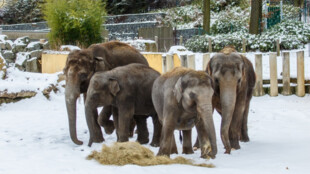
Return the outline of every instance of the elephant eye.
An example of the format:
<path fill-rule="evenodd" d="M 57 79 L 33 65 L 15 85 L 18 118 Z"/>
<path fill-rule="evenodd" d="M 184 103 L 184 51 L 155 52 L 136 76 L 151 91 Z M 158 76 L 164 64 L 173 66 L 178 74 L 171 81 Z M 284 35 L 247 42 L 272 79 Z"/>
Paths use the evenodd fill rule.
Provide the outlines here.
<path fill-rule="evenodd" d="M 219 82 L 218 78 L 215 78 L 215 83 L 218 84 Z"/>
<path fill-rule="evenodd" d="M 239 78 L 238 81 L 239 84 L 241 82 L 241 78 Z"/>
<path fill-rule="evenodd" d="M 81 81 L 82 80 L 86 80 L 87 78 L 87 73 L 81 73 L 80 76 Z"/>

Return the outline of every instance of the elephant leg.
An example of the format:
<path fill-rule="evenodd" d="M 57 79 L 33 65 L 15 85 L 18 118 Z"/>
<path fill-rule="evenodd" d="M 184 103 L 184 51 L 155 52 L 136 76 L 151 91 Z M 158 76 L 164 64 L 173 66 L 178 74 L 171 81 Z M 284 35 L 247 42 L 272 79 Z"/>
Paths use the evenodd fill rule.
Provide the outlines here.
<path fill-rule="evenodd" d="M 173 152 L 171 148 L 173 143 L 175 144 L 174 135 L 174 130 L 176 125 L 176 121 L 177 121 L 175 117 L 173 117 L 174 113 L 171 110 L 171 108 L 167 108 L 167 106 L 165 106 L 164 110 L 162 130 L 161 137 L 160 146 L 159 151 L 157 155 L 165 155 L 169 157 L 171 153 L 172 152 Z"/>
<path fill-rule="evenodd" d="M 129 133 L 129 137 L 133 137 L 136 124 L 136 123 L 135 119 L 132 119 L 130 123 L 130 125 L 129 130 L 130 128 Z"/>
<path fill-rule="evenodd" d="M 115 128 L 114 124 L 112 120 L 109 120 L 112 113 L 112 106 L 107 106 L 103 108 L 99 115 L 98 122 L 100 126 L 102 126 L 107 134 L 112 134 Z"/>
<path fill-rule="evenodd" d="M 129 139 L 129 132 L 130 122 L 132 118 L 133 120 L 134 111 L 134 107 L 130 105 L 126 106 L 126 104 L 120 104 L 120 107 L 118 107 L 119 118 L 118 119 L 118 130 L 119 142 L 127 142 Z"/>
<path fill-rule="evenodd" d="M 192 140 L 191 133 L 192 135 L 191 130 L 191 129 L 189 130 L 184 130 L 182 131 L 184 139 L 183 140 L 183 152 L 181 153 L 186 154 L 193 154 L 194 152 L 192 146 L 192 142 L 191 138 Z"/>
<path fill-rule="evenodd" d="M 243 120 L 243 116 L 245 108 L 245 100 L 237 100 L 236 102 L 236 106 L 234 111 L 232 121 L 230 126 L 229 135 L 231 147 L 235 149 L 240 149 L 239 141 L 241 133 L 241 129 Z"/>
<path fill-rule="evenodd" d="M 246 103 L 245 109 L 244 111 L 242 125 L 241 130 L 241 134 L 240 141 L 245 142 L 249 142 L 250 140 L 248 134 L 248 128 L 247 124 L 248 120 L 249 107 L 250 101 L 249 99 Z"/>
<path fill-rule="evenodd" d="M 119 125 L 118 127 L 119 121 L 118 122 L 119 118 L 118 109 L 114 107 L 112 107 L 112 111 L 113 115 L 114 125 L 116 131 L 117 143 L 119 140 L 119 133 L 118 135 L 119 129 Z"/>
<path fill-rule="evenodd" d="M 154 147 L 158 147 L 160 144 L 161 131 L 162 127 L 161 123 L 160 123 L 157 115 L 153 115 L 152 117 L 153 125 L 153 136 L 152 141 L 150 145 Z"/>
<path fill-rule="evenodd" d="M 137 126 L 138 135 L 137 140 L 140 144 L 145 144 L 149 142 L 149 134 L 146 121 L 147 121 L 147 116 L 141 115 L 135 115 L 134 118 L 136 122 Z"/>
<path fill-rule="evenodd" d="M 172 134 L 171 147 L 170 154 L 178 154 L 176 143 L 175 139 L 174 132 Z"/>
<path fill-rule="evenodd" d="M 199 139 L 197 135 L 196 141 L 193 147 L 194 151 L 198 150 L 200 147 Z"/>

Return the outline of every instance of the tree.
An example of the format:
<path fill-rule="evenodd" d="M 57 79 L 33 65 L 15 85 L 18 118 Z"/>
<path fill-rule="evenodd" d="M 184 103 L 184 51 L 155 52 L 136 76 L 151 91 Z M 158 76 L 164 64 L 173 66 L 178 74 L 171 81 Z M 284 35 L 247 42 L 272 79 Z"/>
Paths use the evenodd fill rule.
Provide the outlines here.
<path fill-rule="evenodd" d="M 44 17 L 48 25 L 51 30 L 48 35 L 51 45 L 56 48 L 60 45 L 65 44 L 69 44 L 78 45 L 82 47 L 87 47 L 93 43 L 97 43 L 102 41 L 101 35 L 102 25 L 104 21 L 104 16 L 106 15 L 105 4 L 100 0 L 76 0 L 72 1 L 58 0 L 47 0 L 43 7 Z"/>
<path fill-rule="evenodd" d="M 302 7 L 304 3 L 304 0 L 294 0 L 294 6 L 298 7 Z"/>
<path fill-rule="evenodd" d="M 15 0 L 7 2 L 7 3 L 4 8 L 2 14 L 3 22 L 7 24 L 25 23 L 38 22 L 43 20 L 43 16 L 40 9 L 40 6 L 43 2 L 43 0 Z"/>
<path fill-rule="evenodd" d="M 203 27 L 204 31 L 207 31 L 205 32 L 210 33 L 210 0 L 203 0 Z"/>
<path fill-rule="evenodd" d="M 262 31 L 260 31 L 261 26 L 260 23 L 262 19 L 262 0 L 252 0 L 251 5 L 251 9 L 250 24 L 249 33 L 254 34 L 258 34 Z"/>

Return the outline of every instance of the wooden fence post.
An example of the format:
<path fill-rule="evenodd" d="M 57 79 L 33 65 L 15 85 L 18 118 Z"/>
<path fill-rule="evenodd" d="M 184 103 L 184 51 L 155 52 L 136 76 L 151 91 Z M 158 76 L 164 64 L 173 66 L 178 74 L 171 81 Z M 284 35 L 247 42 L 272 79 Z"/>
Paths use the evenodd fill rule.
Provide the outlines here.
<path fill-rule="evenodd" d="M 182 55 L 180 56 L 181 62 L 181 66 L 184 67 L 188 67 L 187 60 L 187 55 Z"/>
<path fill-rule="evenodd" d="M 155 38 L 155 42 L 156 48 L 155 49 L 157 53 L 159 51 L 158 44 L 158 36 L 155 36 L 154 40 Z"/>
<path fill-rule="evenodd" d="M 285 95 L 291 95 L 290 82 L 290 53 L 288 52 L 283 52 L 283 64 L 282 62 L 283 66 L 282 72 L 283 82 L 283 90 L 282 94 Z"/>
<path fill-rule="evenodd" d="M 195 54 L 191 54 L 193 55 L 187 55 L 187 67 L 195 70 Z"/>
<path fill-rule="evenodd" d="M 209 50 L 208 50 L 210 54 L 212 51 L 212 41 L 210 37 L 208 39 Z"/>
<path fill-rule="evenodd" d="M 184 44 L 183 43 L 183 36 L 180 36 L 179 46 L 180 45 Z"/>
<path fill-rule="evenodd" d="M 245 53 L 246 53 L 246 39 L 243 38 L 242 41 L 242 52 Z"/>
<path fill-rule="evenodd" d="M 280 39 L 276 40 L 276 46 L 277 56 L 280 56 L 280 44 L 279 40 Z"/>
<path fill-rule="evenodd" d="M 167 72 L 172 70 L 174 67 L 174 62 L 173 55 L 171 54 L 166 54 L 166 68 Z"/>
<path fill-rule="evenodd" d="M 163 54 L 162 57 L 162 72 L 165 73 L 167 72 L 167 62 L 166 59 L 167 61 L 166 57 L 167 59 L 166 55 Z"/>
<path fill-rule="evenodd" d="M 300 97 L 306 96 L 305 95 L 305 83 L 304 66 L 304 51 L 301 51 L 297 52 L 297 88 L 296 95 Z"/>
<path fill-rule="evenodd" d="M 209 63 L 210 59 L 210 53 L 205 53 L 207 54 L 203 54 L 203 65 L 202 70 L 205 71 L 208 63 Z"/>
<path fill-rule="evenodd" d="M 269 91 L 270 96 L 278 96 L 278 85 L 277 68 L 277 53 L 270 53 L 269 57 L 270 71 L 270 93 Z"/>
<path fill-rule="evenodd" d="M 252 95 L 256 96 L 260 96 L 264 95 L 263 85 L 262 72 L 263 72 L 262 69 L 262 54 L 255 54 L 255 68 L 256 78 L 256 82 L 254 92 L 254 94 Z"/>

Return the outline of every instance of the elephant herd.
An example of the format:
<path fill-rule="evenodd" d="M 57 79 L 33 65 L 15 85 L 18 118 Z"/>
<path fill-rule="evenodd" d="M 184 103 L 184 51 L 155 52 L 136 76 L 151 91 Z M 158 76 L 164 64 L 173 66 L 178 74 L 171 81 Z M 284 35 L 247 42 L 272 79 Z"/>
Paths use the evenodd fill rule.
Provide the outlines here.
<path fill-rule="evenodd" d="M 208 64 L 205 71 L 197 71 L 182 67 L 178 67 L 162 75 L 150 67 L 146 59 L 134 48 L 124 43 L 112 41 L 101 44 L 95 44 L 86 49 L 73 51 L 69 54 L 64 71 L 66 78 L 65 98 L 69 122 L 70 136 L 73 142 L 78 145 L 84 144 L 77 138 L 76 127 L 76 99 L 83 93 L 85 104 L 85 114 L 90 136 L 88 145 L 91 146 L 93 142 L 99 143 L 104 141 L 101 125 L 107 134 L 111 134 L 115 130 L 117 137 L 117 141 L 122 142 L 128 141 L 133 132 L 135 125 L 137 126 L 137 141 L 143 145 L 149 142 L 149 135 L 146 120 L 151 115 L 154 127 L 151 146 L 159 147 L 158 155 L 169 155 L 177 152 L 176 144 L 173 132 L 177 130 L 182 131 L 183 137 L 183 154 L 193 154 L 191 131 L 195 125 L 198 136 L 194 146 L 201 149 L 201 158 L 215 158 L 217 151 L 216 135 L 213 119 L 213 112 L 215 108 L 222 117 L 220 135 L 225 148 L 225 153 L 230 153 L 232 148 L 240 149 L 239 141 L 248 142 L 249 138 L 247 130 L 247 122 L 250 102 L 255 82 L 255 74 L 251 62 L 245 57 L 230 47 L 225 47 L 221 52 L 214 55 Z M 104 106 L 99 115 L 97 109 L 97 107 Z M 113 121 L 109 118 L 113 114 Z"/>

